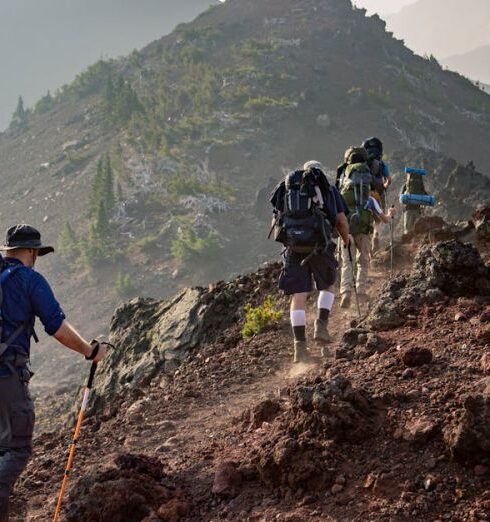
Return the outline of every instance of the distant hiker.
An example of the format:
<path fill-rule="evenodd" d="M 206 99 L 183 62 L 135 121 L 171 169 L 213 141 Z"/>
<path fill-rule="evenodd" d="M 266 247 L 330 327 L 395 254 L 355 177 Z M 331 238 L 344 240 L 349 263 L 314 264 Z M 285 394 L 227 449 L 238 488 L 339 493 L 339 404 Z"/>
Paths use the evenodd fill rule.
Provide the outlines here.
<path fill-rule="evenodd" d="M 40 232 L 28 225 L 21 224 L 8 228 L 5 246 L 0 247 L 6 254 L 6 258 L 0 258 L 0 284 L 3 296 L 0 302 L 1 317 L 0 330 L 1 335 L 0 354 L 0 522 L 8 522 L 8 509 L 10 493 L 17 479 L 26 466 L 32 451 L 32 436 L 35 418 L 34 405 L 29 395 L 28 386 L 32 374 L 29 363 L 31 337 L 38 341 L 34 328 L 36 316 L 40 319 L 47 333 L 53 336 L 62 344 L 96 362 L 102 360 L 107 349 L 96 341 L 88 342 L 69 324 L 48 283 L 44 277 L 33 269 L 38 256 L 43 256 L 54 251 L 53 247 L 42 245 Z"/>
<path fill-rule="evenodd" d="M 404 204 L 403 219 L 403 230 L 405 235 L 410 234 L 414 230 L 416 222 L 419 220 L 422 215 L 422 206 L 417 204 Z M 425 189 L 423 175 L 413 172 L 408 174 L 407 172 L 406 181 L 401 190 L 401 195 L 405 194 L 422 195 L 428 195 Z"/>
<path fill-rule="evenodd" d="M 314 339 L 323 345 L 329 343 L 328 320 L 334 301 L 333 286 L 335 282 L 338 265 L 335 256 L 335 243 L 331 240 L 335 229 L 341 237 L 344 244 L 348 244 L 350 239 L 346 213 L 347 208 L 337 189 L 329 185 L 321 164 L 315 160 L 305 163 L 303 168 L 288 175 L 276 188 L 271 199 L 274 210 L 274 221 L 275 239 L 285 245 L 284 266 L 279 281 L 279 286 L 285 294 L 292 296 L 290 316 L 294 340 L 294 362 L 306 362 L 309 358 L 306 335 L 306 306 L 308 294 L 313 290 L 313 281 L 319 293 L 317 305 L 318 311 L 314 326 Z M 325 356 L 325 347 L 322 345 L 322 356 Z"/>
<path fill-rule="evenodd" d="M 374 224 L 377 220 L 389 223 L 395 214 L 395 208 L 390 209 L 387 214 L 384 213 L 379 202 L 379 195 L 374 189 L 373 177 L 369 168 L 367 151 L 362 147 L 351 147 L 346 152 L 346 169 L 341 181 L 341 187 L 340 191 L 348 207 L 348 211 L 350 232 L 354 239 L 353 243 L 349 248 L 350 252 L 343 248 L 342 253 L 341 286 L 340 285 L 341 298 L 340 307 L 345 308 L 350 307 L 352 289 L 358 292 L 357 298 L 362 302 L 368 302 L 367 287 L 367 281 L 370 263 L 371 237 L 374 228 Z"/>
<path fill-rule="evenodd" d="M 388 166 L 383 160 L 383 144 L 380 139 L 375 136 L 364 141 L 362 145 L 366 150 L 368 155 L 368 162 L 373 178 L 373 187 L 379 196 L 378 200 L 383 211 L 386 212 L 386 192 L 392 181 L 392 177 Z M 371 248 L 373 253 L 379 250 L 380 246 L 380 235 L 379 224 L 375 221 Z"/>

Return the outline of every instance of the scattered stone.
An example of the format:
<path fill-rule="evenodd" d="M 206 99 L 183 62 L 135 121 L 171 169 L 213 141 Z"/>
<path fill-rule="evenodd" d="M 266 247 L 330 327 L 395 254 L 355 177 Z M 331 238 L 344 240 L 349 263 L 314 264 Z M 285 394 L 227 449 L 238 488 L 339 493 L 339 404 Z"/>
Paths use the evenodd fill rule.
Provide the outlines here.
<path fill-rule="evenodd" d="M 457 322 L 461 321 L 465 321 L 467 320 L 467 316 L 462 312 L 459 312 L 455 314 L 454 320 Z"/>
<path fill-rule="evenodd" d="M 400 357 L 403 363 L 409 368 L 416 367 L 431 363 L 433 357 L 432 352 L 429 348 L 408 346 L 404 348 L 400 351 Z"/>
<path fill-rule="evenodd" d="M 340 493 L 344 490 L 344 486 L 340 484 L 334 484 L 331 489 L 332 496 Z"/>
<path fill-rule="evenodd" d="M 220 464 L 219 464 L 216 470 L 212 490 L 213 493 L 222 498 L 232 498 L 237 495 L 242 482 L 242 477 L 234 462 L 225 462 Z"/>
<path fill-rule="evenodd" d="M 366 336 L 366 331 L 362 329 L 356 328 L 350 328 L 343 333 L 342 340 L 342 347 L 348 349 L 352 349 L 360 343 L 359 336 Z M 364 338 L 367 340 L 367 337 Z"/>
<path fill-rule="evenodd" d="M 480 366 L 483 372 L 490 375 L 490 353 L 487 353 L 483 355 L 480 361 Z"/>
<path fill-rule="evenodd" d="M 490 457 L 490 379 L 485 380 L 481 384 L 482 393 L 468 394 L 464 401 L 463 409 L 460 413 L 458 420 L 453 424 L 447 427 L 444 432 L 444 438 L 448 446 L 452 456 L 459 462 L 466 463 L 480 464 L 483 460 Z"/>
<path fill-rule="evenodd" d="M 426 444 L 430 439 L 434 437 L 438 430 L 438 424 L 428 417 L 418 417 L 406 422 L 403 434 L 403 439 L 408 442 L 418 445 Z"/>
<path fill-rule="evenodd" d="M 374 333 L 369 333 L 367 336 L 366 344 L 365 342 L 366 349 L 370 354 L 379 353 L 384 353 L 387 349 L 385 341 L 378 335 Z"/>
<path fill-rule="evenodd" d="M 407 368 L 403 371 L 402 376 L 402 378 L 405 379 L 410 379 L 414 378 L 415 374 L 415 373 L 412 368 Z"/>

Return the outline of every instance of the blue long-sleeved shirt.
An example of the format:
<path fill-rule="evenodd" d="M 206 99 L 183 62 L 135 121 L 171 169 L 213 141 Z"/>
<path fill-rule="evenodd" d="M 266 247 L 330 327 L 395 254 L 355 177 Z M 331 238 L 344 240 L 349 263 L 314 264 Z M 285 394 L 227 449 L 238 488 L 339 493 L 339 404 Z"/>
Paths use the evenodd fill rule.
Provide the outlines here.
<path fill-rule="evenodd" d="M 2 285 L 3 294 L 2 311 L 3 321 L 2 341 L 7 340 L 15 331 L 20 324 L 27 323 L 32 327 L 23 330 L 11 344 L 4 355 L 13 355 L 19 349 L 28 354 L 30 353 L 31 336 L 36 318 L 39 318 L 47 334 L 54 335 L 65 321 L 65 316 L 47 280 L 39 273 L 29 267 L 23 266 L 20 261 L 10 258 L 5 259 L 9 267 L 20 267 L 13 272 Z"/>

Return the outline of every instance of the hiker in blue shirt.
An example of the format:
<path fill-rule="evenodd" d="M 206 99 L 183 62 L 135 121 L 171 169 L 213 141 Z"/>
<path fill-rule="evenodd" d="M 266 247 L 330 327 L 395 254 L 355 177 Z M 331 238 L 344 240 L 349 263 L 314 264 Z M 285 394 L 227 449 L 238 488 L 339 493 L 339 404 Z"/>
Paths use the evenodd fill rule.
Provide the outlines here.
<path fill-rule="evenodd" d="M 2 297 L 0 297 L 0 396 L 0 522 L 8 522 L 9 495 L 17 479 L 24 469 L 32 452 L 32 437 L 35 417 L 34 405 L 27 388 L 32 374 L 29 363 L 31 337 L 38 341 L 34 328 L 36 317 L 40 319 L 47 334 L 55 337 L 60 343 L 93 361 L 98 362 L 104 358 L 106 351 L 105 347 L 97 341 L 88 342 L 69 324 L 46 279 L 33 269 L 38 256 L 43 256 L 54 251 L 53 247 L 42 245 L 40 232 L 28 225 L 16 225 L 7 231 L 6 243 L 0 249 L 6 253 L 6 257 L 0 259 L 0 284 Z"/>

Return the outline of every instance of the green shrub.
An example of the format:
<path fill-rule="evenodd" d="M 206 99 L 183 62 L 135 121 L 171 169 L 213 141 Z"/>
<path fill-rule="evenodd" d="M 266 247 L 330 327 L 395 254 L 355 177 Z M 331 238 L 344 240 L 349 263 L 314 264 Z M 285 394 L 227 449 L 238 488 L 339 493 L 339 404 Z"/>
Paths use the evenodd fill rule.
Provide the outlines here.
<path fill-rule="evenodd" d="M 118 295 L 122 297 L 127 297 L 135 293 L 135 287 L 132 280 L 131 276 L 128 274 L 123 274 L 122 272 L 118 272 L 115 283 L 115 289 Z"/>
<path fill-rule="evenodd" d="M 148 253 L 149 252 L 153 251 L 156 247 L 159 237 L 158 233 L 154 235 L 151 235 L 144 237 L 136 242 L 136 246 L 142 250 L 143 251 Z"/>
<path fill-rule="evenodd" d="M 204 185 L 199 180 L 195 174 L 187 174 L 182 171 L 171 176 L 168 182 L 167 187 L 169 193 L 172 199 L 176 200 L 183 196 L 194 195 L 206 192 Z"/>
<path fill-rule="evenodd" d="M 188 262 L 201 262 L 204 260 L 215 259 L 219 254 L 223 247 L 217 233 L 211 230 L 205 237 L 199 237 L 191 226 L 181 229 L 176 239 L 172 240 L 171 251 L 173 257 L 181 261 Z"/>
<path fill-rule="evenodd" d="M 263 304 L 257 307 L 253 307 L 249 304 L 245 305 L 246 319 L 242 332 L 243 338 L 248 338 L 257 335 L 270 328 L 278 324 L 284 313 L 276 308 L 276 303 L 272 296 L 267 296 Z"/>

